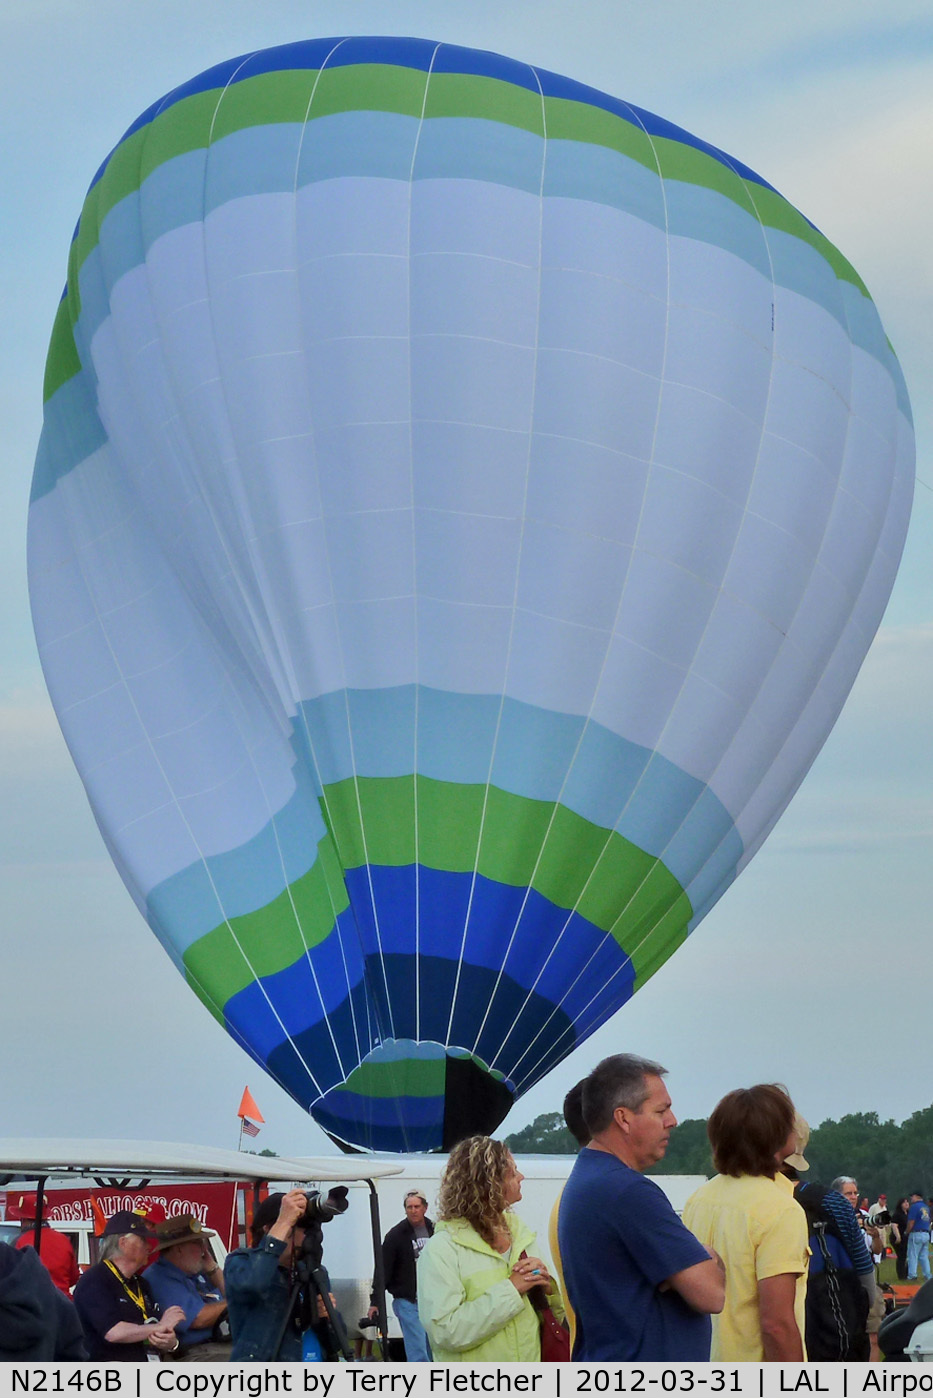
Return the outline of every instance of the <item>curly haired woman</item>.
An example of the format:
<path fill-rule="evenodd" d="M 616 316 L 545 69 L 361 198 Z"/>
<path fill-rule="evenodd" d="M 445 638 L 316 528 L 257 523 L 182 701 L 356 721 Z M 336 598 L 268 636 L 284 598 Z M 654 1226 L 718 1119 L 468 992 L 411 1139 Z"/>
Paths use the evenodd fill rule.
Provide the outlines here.
<path fill-rule="evenodd" d="M 564 1317 L 558 1289 L 542 1261 L 528 1253 L 536 1237 L 510 1208 L 521 1199 L 522 1176 L 504 1143 L 478 1135 L 462 1141 L 451 1153 L 441 1183 L 435 1233 L 423 1248 L 418 1267 L 418 1308 L 436 1361 L 540 1361 L 539 1320 L 528 1295 L 533 1288 L 544 1285 L 555 1317 Z"/>

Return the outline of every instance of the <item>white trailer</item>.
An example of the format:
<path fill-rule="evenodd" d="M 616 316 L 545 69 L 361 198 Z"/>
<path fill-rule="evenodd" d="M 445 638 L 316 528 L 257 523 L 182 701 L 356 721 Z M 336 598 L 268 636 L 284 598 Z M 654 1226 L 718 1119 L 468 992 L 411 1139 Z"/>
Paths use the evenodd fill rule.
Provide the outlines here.
<path fill-rule="evenodd" d="M 367 1201 L 351 1195 L 348 1211 L 324 1226 L 324 1262 L 351 1338 L 360 1334 L 357 1324 L 368 1311 L 373 1274 L 373 1251 L 370 1212 Z M 355 1155 L 345 1160 L 361 1176 L 371 1167 L 377 1192 L 383 1233 L 404 1217 L 404 1198 L 409 1191 L 418 1190 L 427 1198 L 429 1217 L 435 1217 L 439 1182 L 448 1157 L 439 1154 L 390 1159 L 371 1159 Z M 549 1214 L 574 1164 L 575 1155 L 547 1154 L 517 1154 L 515 1160 L 525 1178 L 516 1211 L 537 1236 L 536 1252 L 551 1266 L 548 1232 Z M 679 1215 L 689 1195 L 707 1180 L 702 1175 L 653 1175 Z M 389 1301 L 389 1337 L 396 1338 L 402 1335 Z M 386 1178 L 382 1173 L 390 1166 L 402 1167 L 399 1174 Z M 339 1172 L 339 1161 L 333 1161 L 334 1176 Z M 314 1181 L 310 1169 L 305 1180 Z"/>

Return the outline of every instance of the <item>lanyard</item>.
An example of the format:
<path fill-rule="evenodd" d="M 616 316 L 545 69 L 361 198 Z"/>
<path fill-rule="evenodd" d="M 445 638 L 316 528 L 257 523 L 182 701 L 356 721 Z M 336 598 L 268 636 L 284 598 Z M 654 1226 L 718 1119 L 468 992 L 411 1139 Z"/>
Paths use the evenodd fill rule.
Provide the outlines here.
<path fill-rule="evenodd" d="M 129 1285 L 126 1279 L 114 1264 L 109 1260 L 105 1260 L 106 1266 L 118 1280 L 129 1298 L 136 1305 L 143 1317 L 144 1321 L 147 1320 L 147 1310 L 141 1284 L 135 1292 Z"/>

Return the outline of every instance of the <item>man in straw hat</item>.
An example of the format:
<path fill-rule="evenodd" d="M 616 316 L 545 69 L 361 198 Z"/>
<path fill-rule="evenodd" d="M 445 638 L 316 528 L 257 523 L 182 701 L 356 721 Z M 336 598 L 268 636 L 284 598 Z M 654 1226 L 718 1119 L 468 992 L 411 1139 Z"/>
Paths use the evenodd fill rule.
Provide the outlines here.
<path fill-rule="evenodd" d="M 156 1301 L 164 1310 L 173 1305 L 184 1311 L 184 1320 L 175 1327 L 182 1348 L 175 1359 L 199 1362 L 210 1362 L 230 1359 L 230 1342 L 219 1336 L 227 1311 L 223 1273 L 207 1242 L 215 1236 L 215 1232 L 205 1228 L 194 1215 L 184 1214 L 157 1223 L 154 1227 L 158 1257 L 144 1273 Z"/>

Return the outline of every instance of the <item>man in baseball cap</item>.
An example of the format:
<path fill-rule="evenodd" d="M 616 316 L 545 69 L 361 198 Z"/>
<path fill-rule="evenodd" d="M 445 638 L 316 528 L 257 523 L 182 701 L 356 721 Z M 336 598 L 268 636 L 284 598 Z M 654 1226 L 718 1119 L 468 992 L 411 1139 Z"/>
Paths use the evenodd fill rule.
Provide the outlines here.
<path fill-rule="evenodd" d="M 185 1320 L 183 1310 L 172 1305 L 162 1314 L 141 1272 L 148 1261 L 151 1227 L 143 1214 L 122 1209 L 109 1218 L 98 1241 L 99 1262 L 82 1274 L 75 1287 L 74 1300 L 84 1331 L 90 1361 L 145 1362 L 161 1353 L 175 1353 L 180 1346 L 174 1328 Z"/>
<path fill-rule="evenodd" d="M 227 1308 L 223 1272 L 212 1252 L 209 1241 L 215 1237 L 215 1232 L 205 1228 L 193 1214 L 183 1214 L 155 1224 L 157 1258 L 144 1274 L 158 1305 L 164 1310 L 174 1305 L 184 1312 L 184 1320 L 175 1327 L 181 1346 L 180 1354 L 174 1358 L 201 1362 L 229 1360 L 229 1331 L 225 1324 Z"/>

